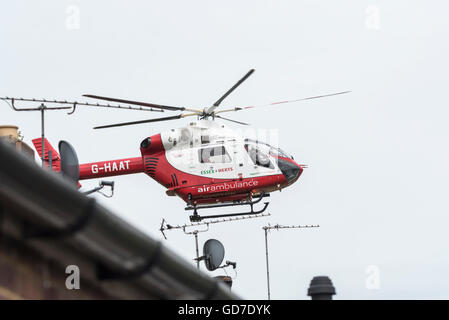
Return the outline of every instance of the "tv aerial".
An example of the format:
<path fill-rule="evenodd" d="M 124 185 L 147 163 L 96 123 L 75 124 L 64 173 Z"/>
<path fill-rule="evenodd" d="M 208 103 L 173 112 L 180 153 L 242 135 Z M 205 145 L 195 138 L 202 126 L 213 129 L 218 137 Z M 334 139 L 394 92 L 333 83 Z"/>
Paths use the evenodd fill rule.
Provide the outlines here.
<path fill-rule="evenodd" d="M 126 106 L 118 104 L 113 104 L 93 103 L 73 101 L 26 98 L 6 97 L 0 97 L 0 99 L 7 103 L 14 111 L 24 112 L 37 111 L 41 112 L 41 135 L 42 157 L 41 156 L 42 163 L 42 167 L 44 167 L 46 158 L 45 147 L 45 111 L 72 110 L 66 114 L 70 115 L 74 113 L 77 106 L 81 106 L 98 107 L 145 111 L 164 112 L 164 110 L 155 109 L 142 106 L 137 107 L 133 106 Z M 17 102 L 21 103 L 34 104 L 30 107 L 20 107 L 16 106 Z M 49 161 L 51 162 L 51 152 L 47 153 Z"/>
<path fill-rule="evenodd" d="M 269 223 L 268 226 L 261 227 L 264 231 L 265 235 L 265 244 L 266 262 L 267 284 L 267 291 L 268 299 L 269 301 L 271 297 L 270 288 L 270 283 L 269 268 L 268 247 L 268 234 L 271 230 L 275 230 L 279 231 L 285 229 L 300 229 L 313 228 L 317 228 L 321 226 L 317 225 L 283 225 L 277 224 L 273 226 L 272 227 Z"/>
<path fill-rule="evenodd" d="M 187 228 L 197 227 L 201 226 L 205 226 L 205 229 L 201 230 L 198 230 L 198 232 L 203 232 L 208 231 L 209 225 L 214 224 L 226 222 L 239 221 L 248 219 L 266 217 L 272 215 L 269 213 L 265 214 L 256 214 L 244 216 L 221 219 L 210 220 L 203 222 L 196 222 L 187 224 L 179 225 L 171 225 L 167 223 L 165 219 L 162 219 L 161 226 L 159 230 L 167 241 L 165 231 L 170 230 L 181 229 L 187 234 L 192 234 L 186 231 Z"/>
<path fill-rule="evenodd" d="M 115 182 L 113 181 L 107 181 L 101 180 L 98 186 L 90 190 L 82 192 L 84 193 L 82 194 L 88 195 L 97 192 L 104 196 L 108 198 L 110 198 L 113 196 L 114 192 L 114 186 Z M 101 190 L 106 187 L 109 187 L 110 189 L 110 193 L 108 194 L 105 193 L 101 191 Z"/>
<path fill-rule="evenodd" d="M 257 214 L 245 216 L 227 218 L 223 219 L 218 219 L 212 220 L 205 222 L 199 222 L 180 225 L 171 225 L 167 223 L 165 219 L 162 219 L 161 226 L 159 230 L 162 234 L 166 241 L 167 238 L 164 231 L 177 230 L 182 230 L 185 234 L 190 235 L 194 235 L 195 241 L 196 258 L 193 260 L 196 260 L 198 269 L 200 268 L 199 257 L 198 234 L 199 233 L 208 231 L 211 224 L 245 220 L 249 219 L 265 217 L 270 216 L 269 212 L 268 214 Z M 187 230 L 191 228 L 195 228 L 192 232 Z"/>

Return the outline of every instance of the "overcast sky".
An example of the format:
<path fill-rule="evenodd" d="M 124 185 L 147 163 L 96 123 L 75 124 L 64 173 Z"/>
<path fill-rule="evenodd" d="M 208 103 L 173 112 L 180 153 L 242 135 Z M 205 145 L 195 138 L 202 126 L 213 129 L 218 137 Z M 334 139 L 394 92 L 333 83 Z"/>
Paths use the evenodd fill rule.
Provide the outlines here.
<path fill-rule="evenodd" d="M 340 299 L 449 298 L 448 201 L 449 158 L 448 141 L 449 25 L 447 1 L 375 0 L 321 1 L 89 1 L 73 0 L 68 1 L 10 1 L 1 5 L 0 52 L 0 96 L 76 99 L 87 93 L 173 105 L 197 107 L 209 106 L 252 67 L 257 71 L 222 104 L 228 107 L 256 104 L 347 90 L 350 94 L 256 111 L 250 110 L 232 115 L 235 119 L 251 123 L 254 128 L 279 130 L 279 146 L 294 156 L 296 161 L 310 166 L 293 186 L 271 195 L 270 217 L 210 226 L 209 232 L 200 234 L 200 246 L 209 238 L 219 239 L 226 247 L 226 260 L 237 261 L 237 275 L 232 289 L 244 298 L 266 299 L 264 235 L 262 227 L 267 224 L 320 224 L 319 229 L 273 231 L 269 236 L 272 299 L 307 299 L 306 290 L 313 275 L 329 275 L 333 281 Z M 161 115 L 129 111 L 79 108 L 73 116 L 60 112 L 47 113 L 46 135 L 55 147 L 60 139 L 72 142 L 81 163 L 139 156 L 139 143 L 144 137 L 187 124 L 188 120 L 94 131 L 92 126 Z M 112 199 L 97 197 L 108 208 L 189 260 L 195 256 L 193 237 L 169 230 L 166 242 L 158 231 L 162 217 L 174 225 L 189 221 L 181 199 L 166 196 L 164 188 L 144 174 L 115 177 L 116 191 Z M 0 107 L 0 124 L 18 124 L 27 142 L 41 134 L 39 113 L 16 113 L 3 103 Z M 83 181 L 84 188 L 98 185 L 98 181 Z"/>

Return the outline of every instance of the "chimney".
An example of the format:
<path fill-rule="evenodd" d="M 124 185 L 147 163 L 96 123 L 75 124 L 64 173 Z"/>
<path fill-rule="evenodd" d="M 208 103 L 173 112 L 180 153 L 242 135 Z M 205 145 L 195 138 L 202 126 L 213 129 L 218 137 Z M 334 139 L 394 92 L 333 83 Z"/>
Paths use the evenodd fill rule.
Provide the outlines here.
<path fill-rule="evenodd" d="M 33 159 L 34 159 L 34 150 L 24 142 L 23 143 L 22 138 L 23 137 L 19 136 L 19 131 L 17 126 L 13 125 L 0 125 L 0 139 L 8 143 L 16 145 L 15 146 L 18 151 L 23 153 Z"/>
<path fill-rule="evenodd" d="M 229 286 L 230 289 L 232 286 L 232 282 L 233 284 L 232 278 L 228 276 L 215 276 L 214 278 L 224 283 Z"/>
<path fill-rule="evenodd" d="M 335 287 L 334 287 L 330 278 L 326 276 L 315 276 L 311 281 L 308 291 L 308 296 L 311 296 L 312 300 L 332 300 L 332 296 L 336 294 Z"/>

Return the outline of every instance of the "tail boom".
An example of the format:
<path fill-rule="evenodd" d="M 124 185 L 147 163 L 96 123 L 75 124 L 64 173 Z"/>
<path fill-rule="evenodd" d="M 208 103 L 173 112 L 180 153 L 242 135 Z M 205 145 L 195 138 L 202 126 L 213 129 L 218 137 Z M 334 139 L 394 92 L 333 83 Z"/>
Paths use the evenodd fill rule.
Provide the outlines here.
<path fill-rule="evenodd" d="M 97 178 L 120 175 L 132 174 L 137 173 L 144 172 L 144 166 L 142 157 L 137 157 L 133 158 L 128 158 L 108 161 L 92 162 L 93 163 L 80 164 L 79 168 L 80 174 L 80 180 Z"/>

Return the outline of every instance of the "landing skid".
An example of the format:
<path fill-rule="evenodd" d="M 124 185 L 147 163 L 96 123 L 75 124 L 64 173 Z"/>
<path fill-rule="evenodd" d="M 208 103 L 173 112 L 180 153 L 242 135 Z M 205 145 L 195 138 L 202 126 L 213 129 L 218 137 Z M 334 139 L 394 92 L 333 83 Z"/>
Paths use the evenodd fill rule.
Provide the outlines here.
<path fill-rule="evenodd" d="M 264 202 L 263 208 L 257 211 L 254 210 L 253 205 L 258 203 L 265 197 L 269 197 L 270 194 L 261 193 L 259 196 L 255 197 L 258 200 L 252 200 L 245 202 L 227 203 L 219 204 L 199 205 L 187 206 L 184 210 L 193 210 L 193 215 L 190 216 L 190 222 L 198 222 L 204 219 L 216 218 L 227 217 L 239 216 L 250 215 L 255 215 L 263 213 L 267 208 L 270 202 Z M 243 206 L 245 205 L 250 206 L 250 211 L 246 212 L 214 215 L 201 216 L 198 214 L 198 210 L 206 209 L 228 207 L 239 206 Z"/>

